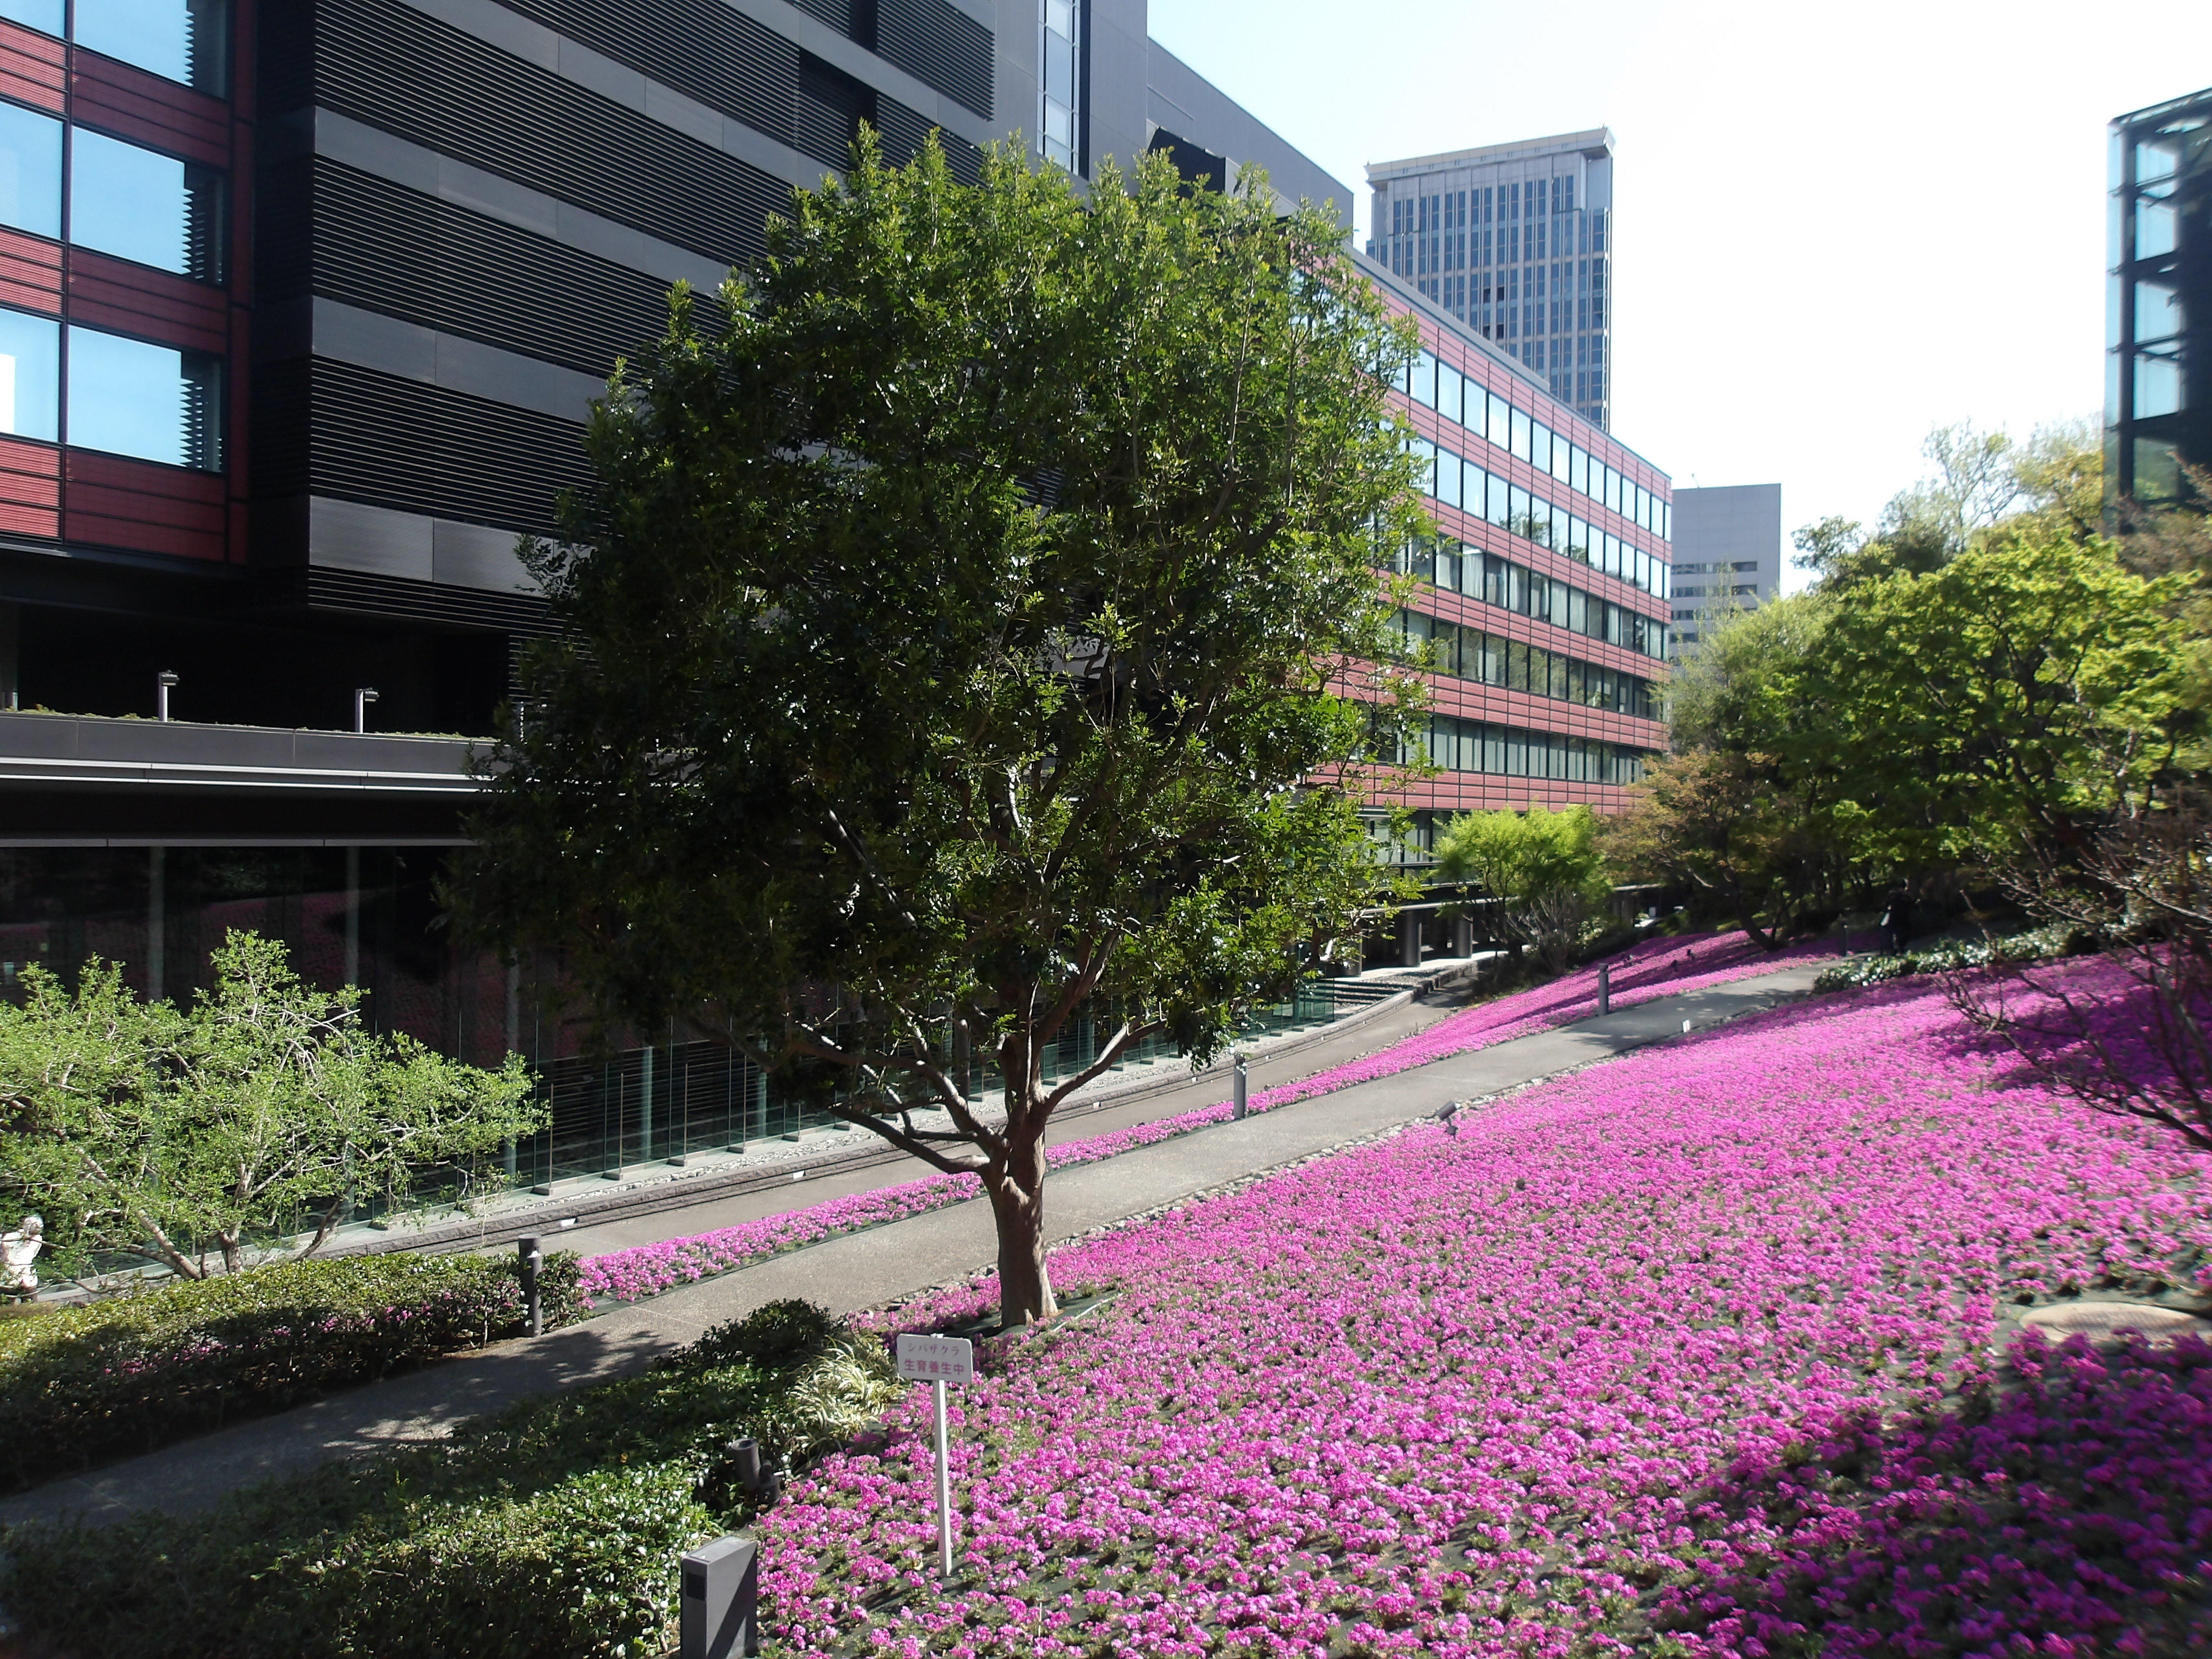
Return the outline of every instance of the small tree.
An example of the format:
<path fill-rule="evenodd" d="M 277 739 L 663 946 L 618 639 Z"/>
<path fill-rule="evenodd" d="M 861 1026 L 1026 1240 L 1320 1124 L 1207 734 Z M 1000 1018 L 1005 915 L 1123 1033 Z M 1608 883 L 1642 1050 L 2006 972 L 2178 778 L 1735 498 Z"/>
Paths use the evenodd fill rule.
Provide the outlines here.
<path fill-rule="evenodd" d="M 533 556 L 564 632 L 529 662 L 530 721 L 503 744 L 476 824 L 481 848 L 453 894 L 492 938 L 559 949 L 600 1013 L 659 1030 L 672 1017 L 739 1048 L 833 1110 L 941 1170 L 979 1176 L 997 1225 L 1002 1316 L 1012 1324 L 1054 1311 L 1044 1253 L 1045 1127 L 1068 1097 L 1150 1035 L 1201 1060 L 1350 933 L 1377 881 L 1354 793 L 1369 757 L 1396 753 L 1392 686 L 1349 665 L 1392 652 L 1375 555 L 1416 531 L 1412 467 L 1382 393 L 1408 344 L 1345 260 L 1334 218 L 1311 208 L 1285 214 L 1253 174 L 1234 196 L 1188 189 L 1161 157 L 1079 194 L 1065 175 L 996 153 L 975 189 L 954 182 L 933 143 L 904 170 L 883 167 L 867 137 L 846 180 L 799 195 L 751 288 L 726 286 L 727 333 L 702 337 L 679 290 L 665 339 L 617 376 L 587 438 L 595 482 L 572 503 L 567 544 Z M 1002 1121 L 970 1100 L 969 1058 L 988 1059 L 1001 1079 Z M 1088 1029 L 1079 1066 L 1047 1085 L 1054 1045 Z"/>
<path fill-rule="evenodd" d="M 111 963 L 88 963 L 74 995 L 52 974 L 30 969 L 24 1006 L 0 1007 L 0 1180 L 46 1214 L 58 1255 L 77 1261 L 94 1250 L 149 1250 L 181 1276 L 204 1277 L 211 1247 L 229 1272 L 244 1266 L 254 1243 L 307 1219 L 313 1229 L 297 1254 L 312 1255 L 353 1206 L 374 1195 L 391 1199 L 425 1170 L 470 1165 L 544 1125 L 520 1057 L 495 1073 L 445 1059 L 406 1036 L 377 1036 L 362 1027 L 358 991 L 323 994 L 298 980 L 281 942 L 234 930 L 213 957 L 216 981 L 187 1012 L 136 1000 Z"/>
<path fill-rule="evenodd" d="M 1503 927 L 1515 944 L 1533 945 L 1541 963 L 1554 970 L 1564 967 L 1583 933 L 1594 907 L 1602 903 L 1609 890 L 1596 840 L 1596 819 L 1585 805 L 1554 812 L 1539 804 L 1522 814 L 1508 810 L 1464 813 L 1452 819 L 1437 844 L 1437 874 L 1445 881 L 1472 881 L 1502 904 Z"/>

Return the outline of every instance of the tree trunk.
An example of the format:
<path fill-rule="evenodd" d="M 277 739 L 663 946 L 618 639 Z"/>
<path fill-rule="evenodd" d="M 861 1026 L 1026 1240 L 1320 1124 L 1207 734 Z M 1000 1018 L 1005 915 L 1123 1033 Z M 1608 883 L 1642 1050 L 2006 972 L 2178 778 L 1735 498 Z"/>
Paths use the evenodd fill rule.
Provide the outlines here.
<path fill-rule="evenodd" d="M 1043 1202 L 1045 1164 L 1042 1124 L 1017 1129 L 1010 1123 L 1006 1164 L 986 1174 L 986 1183 L 996 1224 L 1002 1327 L 1008 1328 L 1050 1318 L 1057 1310 L 1046 1261 Z"/>

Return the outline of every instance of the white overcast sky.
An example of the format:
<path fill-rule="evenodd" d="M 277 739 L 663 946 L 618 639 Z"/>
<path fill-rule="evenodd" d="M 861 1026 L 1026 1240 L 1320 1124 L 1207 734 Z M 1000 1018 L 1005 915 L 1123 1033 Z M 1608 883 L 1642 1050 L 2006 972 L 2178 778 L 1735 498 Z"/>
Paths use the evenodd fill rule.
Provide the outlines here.
<path fill-rule="evenodd" d="M 1832 513 L 1870 521 L 1891 494 L 1924 471 L 1918 446 L 1931 426 L 1966 418 L 2014 431 L 2099 412 L 2102 393 L 2106 125 L 2113 116 L 2212 85 L 2212 7 L 2198 0 L 2138 10 L 2042 1 L 1869 0 L 1850 8 L 1785 0 L 1582 0 L 1573 5 L 1485 0 L 1150 0 L 1152 34 L 1356 191 L 1362 245 L 1367 230 L 1365 163 L 1607 125 L 1617 137 L 1614 434 L 1686 486 L 1781 482 L 1785 531 Z"/>

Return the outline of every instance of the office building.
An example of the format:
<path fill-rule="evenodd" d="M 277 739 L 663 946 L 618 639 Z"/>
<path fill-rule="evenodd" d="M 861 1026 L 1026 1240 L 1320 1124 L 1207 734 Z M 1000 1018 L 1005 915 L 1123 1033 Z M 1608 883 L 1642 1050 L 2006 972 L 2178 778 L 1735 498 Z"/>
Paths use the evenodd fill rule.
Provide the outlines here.
<path fill-rule="evenodd" d="M 2180 502 L 2192 496 L 2183 467 L 2212 468 L 2212 87 L 2161 105 L 2117 118 L 2110 128 L 2106 472 L 2108 505 L 2123 501 L 2153 507 Z"/>
<path fill-rule="evenodd" d="M 1369 256 L 1447 314 L 1527 368 L 1556 399 L 1600 430 L 1610 426 L 1613 137 L 1602 129 L 1370 165 L 1370 210 Z"/>
<path fill-rule="evenodd" d="M 1550 394 L 1531 369 L 1371 262 L 1366 267 L 1389 305 L 1418 321 L 1424 349 L 1400 389 L 1400 404 L 1418 434 L 1437 538 L 1405 552 L 1418 597 L 1401 620 L 1413 646 L 1429 653 L 1429 776 L 1408 776 L 1384 794 L 1413 811 L 1412 858 L 1419 863 L 1445 821 L 1459 811 L 1586 803 L 1604 812 L 1620 810 L 1648 756 L 1667 746 L 1658 696 L 1670 652 L 1671 487 L 1665 474 Z"/>
<path fill-rule="evenodd" d="M 1676 646 L 1683 651 L 1693 647 L 1714 620 L 1736 610 L 1753 609 L 1782 595 L 1783 552 L 1781 485 L 1772 484 L 1678 489 L 1674 491 L 1672 617 Z"/>
<path fill-rule="evenodd" d="M 1082 174 L 1151 147 L 1220 185 L 1261 161 L 1282 195 L 1350 205 L 1350 191 L 1148 38 L 1143 0 L 0 0 L 0 994 L 33 962 L 66 973 L 92 953 L 122 961 L 137 991 L 188 997 L 228 927 L 283 937 L 310 979 L 367 988 L 373 1018 L 474 1061 L 521 1051 L 551 1079 L 556 1127 L 518 1166 L 538 1179 L 641 1163 L 781 1127 L 786 1110 L 744 1062 L 702 1045 L 632 1049 L 612 1066 L 583 1063 L 566 1028 L 540 1024 L 532 974 L 457 947 L 437 926 L 436 884 L 471 790 L 469 739 L 489 734 L 520 647 L 547 625 L 515 538 L 553 528 L 556 492 L 582 477 L 581 424 L 617 356 L 659 332 L 673 280 L 708 291 L 761 250 L 765 217 L 839 163 L 864 119 L 899 161 L 939 130 L 954 171 L 973 173 L 981 145 L 1019 131 L 1038 155 Z M 1466 463 L 1449 488 L 1495 474 L 1499 519 L 1448 520 L 1453 542 L 1496 559 L 1501 606 L 1455 589 L 1435 606 L 1494 645 L 1502 682 L 1472 677 L 1448 704 L 1499 768 L 1451 799 L 1617 788 L 1620 750 L 1656 745 L 1656 727 L 1559 699 L 1602 666 L 1631 703 L 1659 611 L 1571 549 L 1644 568 L 1663 531 L 1663 480 L 1551 400 L 1518 365 L 1415 295 L 1445 373 L 1477 390 L 1473 428 L 1424 404 L 1417 419 Z"/>

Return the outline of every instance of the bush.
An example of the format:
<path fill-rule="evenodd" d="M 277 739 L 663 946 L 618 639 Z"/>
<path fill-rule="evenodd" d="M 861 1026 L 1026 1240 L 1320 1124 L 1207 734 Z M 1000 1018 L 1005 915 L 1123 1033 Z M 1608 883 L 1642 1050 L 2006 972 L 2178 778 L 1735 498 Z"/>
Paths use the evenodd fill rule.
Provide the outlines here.
<path fill-rule="evenodd" d="M 171 1516 L 144 1513 L 108 1528 L 27 1524 L 6 1533 L 0 1602 L 41 1641 L 82 1656 L 124 1651 L 155 1659 L 580 1659 L 659 1652 L 675 1613 L 678 1552 L 751 1517 L 750 1500 L 718 1474 L 732 1437 L 759 1437 L 771 1461 L 789 1461 L 881 1411 L 897 1391 L 882 1340 L 854 1335 L 817 1309 L 787 1302 L 764 1309 L 635 1377 L 522 1406 L 465 1426 L 450 1439 L 319 1469 L 234 1494 L 183 1524 Z"/>
<path fill-rule="evenodd" d="M 517 1263 L 511 1259 L 382 1255 L 285 1263 L 201 1281 L 175 1281 L 82 1306 L 58 1308 L 35 1319 L 0 1322 L 0 1418 L 10 1430 L 0 1442 L 0 1484 L 15 1490 L 103 1459 L 137 1454 L 240 1418 L 283 1408 L 411 1365 L 521 1332 L 524 1310 Z M 582 1314 L 577 1257 L 558 1254 L 545 1261 L 539 1282 L 548 1324 L 568 1322 Z"/>
<path fill-rule="evenodd" d="M 1816 993 L 1867 986 L 1913 975 L 1960 970 L 2006 962 L 2025 962 L 2088 954 L 2102 947 L 2100 940 L 2091 932 L 2075 926 L 2051 924 L 1991 939 L 1939 940 L 1920 949 L 1851 957 L 1824 970 L 1814 982 Z"/>

